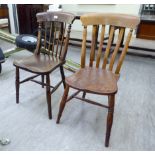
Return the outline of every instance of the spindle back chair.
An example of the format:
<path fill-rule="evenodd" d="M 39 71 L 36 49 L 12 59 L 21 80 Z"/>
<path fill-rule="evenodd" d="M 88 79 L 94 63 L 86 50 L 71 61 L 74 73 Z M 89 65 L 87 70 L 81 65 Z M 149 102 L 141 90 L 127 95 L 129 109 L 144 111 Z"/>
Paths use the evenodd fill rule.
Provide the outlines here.
<path fill-rule="evenodd" d="M 117 92 L 117 82 L 120 72 L 121 67 L 127 51 L 129 43 L 131 39 L 132 33 L 140 21 L 139 17 L 130 15 L 120 14 L 98 13 L 93 13 L 91 14 L 86 14 L 81 17 L 81 21 L 84 28 L 83 31 L 83 38 L 81 52 L 81 69 L 71 76 L 66 78 L 66 87 L 60 105 L 57 121 L 59 123 L 62 113 L 67 102 L 74 98 L 84 101 L 88 103 L 100 106 L 108 109 L 107 122 L 105 145 L 106 147 L 109 146 L 109 141 L 111 130 L 113 120 L 113 116 L 115 100 L 115 95 Z M 85 98 L 87 93 L 92 93 L 102 95 L 108 95 L 108 104 L 104 105 L 91 100 Z M 86 51 L 87 29 L 90 26 L 92 26 L 92 38 L 90 52 L 89 64 L 87 66 L 86 59 Z M 99 46 L 96 54 L 96 47 L 95 42 L 97 29 L 99 26 L 101 29 L 100 35 Z M 106 26 L 110 26 L 110 32 L 107 44 L 105 48 L 104 42 Z M 118 55 L 125 31 L 128 27 L 129 30 L 127 36 L 124 40 L 124 45 L 122 49 L 122 52 Z M 117 29 L 120 31 L 117 37 L 116 45 L 113 47 L 112 46 L 113 38 Z M 77 91 L 68 98 L 69 87 L 76 89 Z M 82 98 L 77 96 L 81 92 L 83 92 Z M 111 48 L 113 48 L 112 54 L 110 56 L 110 52 Z M 116 65 L 114 64 L 115 60 L 118 60 Z M 116 55 L 120 56 L 116 59 Z M 108 61 L 109 56 L 111 57 Z M 107 62 L 109 61 L 109 65 Z M 114 70 L 114 66 L 116 67 Z M 103 58 L 103 60 L 100 59 Z"/>
<path fill-rule="evenodd" d="M 13 64 L 16 68 L 16 103 L 19 103 L 19 85 L 25 82 L 30 81 L 40 84 L 44 88 L 45 85 L 46 87 L 46 96 L 47 100 L 48 110 L 49 119 L 53 118 L 52 117 L 51 100 L 51 95 L 60 85 L 63 81 L 64 88 L 65 86 L 65 77 L 63 67 L 64 62 L 65 64 L 65 58 L 67 53 L 69 40 L 70 36 L 71 26 L 73 22 L 74 18 L 74 14 L 69 13 L 65 12 L 41 12 L 43 13 L 39 13 L 36 15 L 37 19 L 38 24 L 39 22 L 38 32 L 37 43 L 36 48 L 33 55 L 19 60 L 15 60 Z M 60 71 L 62 80 L 55 86 L 51 86 L 50 83 L 50 73 L 56 69 L 60 67 Z M 19 73 L 19 69 L 20 69 L 36 74 L 21 81 L 20 80 Z M 39 77 L 37 76 L 41 76 L 41 81 L 38 81 L 33 78 Z M 46 80 L 44 79 L 46 76 Z"/>

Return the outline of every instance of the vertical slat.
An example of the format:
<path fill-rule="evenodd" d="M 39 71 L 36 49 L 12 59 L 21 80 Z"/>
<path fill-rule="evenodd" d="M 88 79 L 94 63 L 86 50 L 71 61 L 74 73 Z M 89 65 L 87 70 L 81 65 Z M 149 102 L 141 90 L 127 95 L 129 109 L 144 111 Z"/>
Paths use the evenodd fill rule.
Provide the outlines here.
<path fill-rule="evenodd" d="M 113 37 L 115 28 L 113 27 L 115 26 L 111 26 L 111 28 L 108 42 L 104 56 L 103 61 L 102 69 L 105 69 L 106 67 L 107 62 L 110 50 Z"/>
<path fill-rule="evenodd" d="M 47 22 L 45 22 L 45 29 L 44 42 L 44 48 L 46 49 L 47 36 Z"/>
<path fill-rule="evenodd" d="M 86 45 L 87 31 L 87 26 L 84 26 L 83 35 L 83 37 L 81 38 L 83 38 L 81 52 L 81 68 L 84 68 L 85 66 L 86 52 Z"/>
<path fill-rule="evenodd" d="M 89 66 L 92 67 L 93 65 L 93 63 L 95 55 L 95 50 L 96 46 L 95 45 L 97 34 L 97 25 L 93 25 L 92 36 L 91 46 L 90 59 Z"/>
<path fill-rule="evenodd" d="M 38 31 L 37 42 L 36 49 L 34 53 L 38 55 L 39 53 L 40 55 L 40 48 L 41 44 L 40 46 L 41 40 L 41 27 L 42 23 L 40 22 L 39 21 Z"/>
<path fill-rule="evenodd" d="M 63 32 L 61 32 L 61 36 L 62 34 L 61 39 L 60 46 L 59 59 L 61 57 L 62 47 L 63 47 L 64 37 L 66 28 L 66 24 L 65 22 L 63 26 L 62 24 L 63 28 Z"/>
<path fill-rule="evenodd" d="M 112 71 L 115 60 L 117 54 L 122 41 L 124 32 L 125 30 L 125 28 L 121 28 L 119 33 L 116 45 L 113 53 L 110 60 L 109 70 Z"/>
<path fill-rule="evenodd" d="M 58 34 L 58 38 L 56 38 L 57 43 L 56 44 L 56 58 L 58 53 L 58 48 L 60 40 L 60 38 L 59 38 L 61 33 L 60 32 L 59 30 Z"/>
<path fill-rule="evenodd" d="M 129 33 L 128 34 L 125 44 L 119 59 L 116 69 L 115 74 L 119 74 L 122 64 L 126 54 L 129 44 L 129 43 L 131 39 L 133 30 L 131 29 Z"/>
<path fill-rule="evenodd" d="M 53 26 L 52 27 L 52 22 L 50 22 L 50 33 L 49 40 L 48 51 L 50 51 L 51 43 L 52 30 Z"/>
<path fill-rule="evenodd" d="M 54 51 L 55 42 L 56 36 L 56 27 L 54 27 L 54 35 L 52 41 L 53 39 L 52 44 L 52 53 L 51 53 L 53 57 Z"/>
<path fill-rule="evenodd" d="M 103 44 L 104 40 L 105 30 L 105 25 L 102 25 L 102 27 L 100 39 L 99 47 L 97 55 L 96 64 L 97 69 L 98 68 L 100 63 L 100 59 L 101 57 Z"/>

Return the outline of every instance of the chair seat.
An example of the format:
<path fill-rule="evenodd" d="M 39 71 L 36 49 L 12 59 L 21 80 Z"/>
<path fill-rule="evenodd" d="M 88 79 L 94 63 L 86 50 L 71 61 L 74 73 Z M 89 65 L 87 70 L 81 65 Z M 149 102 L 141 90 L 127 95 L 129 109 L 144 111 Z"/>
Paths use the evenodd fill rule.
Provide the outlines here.
<path fill-rule="evenodd" d="M 104 70 L 100 68 L 86 67 L 81 69 L 71 76 L 67 78 L 66 79 L 66 83 L 71 87 L 80 90 L 92 93 L 101 94 L 115 94 L 117 91 L 117 82 L 118 76 L 117 76 L 113 73 L 110 71 Z"/>
<path fill-rule="evenodd" d="M 59 59 L 55 57 L 47 55 L 48 54 L 41 54 L 39 55 L 35 55 L 22 59 L 14 61 L 14 63 L 13 64 L 18 67 L 34 73 L 48 73 L 50 72 L 61 65 L 62 64 L 66 62 L 62 61 Z"/>

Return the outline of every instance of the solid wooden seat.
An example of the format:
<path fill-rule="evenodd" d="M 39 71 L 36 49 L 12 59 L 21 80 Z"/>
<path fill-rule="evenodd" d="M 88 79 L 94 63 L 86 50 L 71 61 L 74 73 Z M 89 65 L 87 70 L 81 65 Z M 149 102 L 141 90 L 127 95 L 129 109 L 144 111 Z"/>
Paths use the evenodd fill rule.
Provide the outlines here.
<path fill-rule="evenodd" d="M 27 70 L 33 73 L 48 73 L 52 71 L 56 68 L 65 63 L 65 61 L 61 61 L 60 59 L 50 55 L 45 54 L 41 54 L 39 55 L 33 55 L 29 57 L 23 59 L 17 60 L 15 60 L 13 64 L 18 67 L 23 68 L 21 69 Z"/>
<path fill-rule="evenodd" d="M 84 67 L 86 68 L 82 68 L 74 74 L 69 77 L 66 78 L 66 84 L 67 84 L 71 87 L 79 90 L 88 92 L 93 93 L 105 95 L 108 94 L 115 94 L 117 91 L 117 82 L 115 74 L 110 71 L 104 70 L 100 68 L 88 67 Z"/>
<path fill-rule="evenodd" d="M 93 13 L 89 14 L 86 14 L 80 17 L 83 27 L 83 33 L 81 53 L 81 69 L 71 76 L 66 79 L 66 87 L 62 99 L 60 103 L 59 111 L 57 119 L 57 123 L 59 123 L 64 109 L 67 102 L 74 98 L 84 101 L 91 104 L 106 108 L 108 109 L 106 131 L 105 142 L 105 146 L 108 147 L 113 120 L 114 107 L 115 103 L 115 95 L 117 92 L 117 80 L 119 79 L 120 71 L 124 59 L 128 48 L 129 43 L 131 39 L 132 33 L 140 21 L 139 17 L 134 16 L 130 15 L 121 14 L 99 13 Z M 86 93 L 90 93 L 106 95 L 108 98 L 108 104 L 101 104 L 94 101 L 86 98 Z M 86 62 L 86 51 L 87 29 L 92 27 L 92 34 L 90 54 L 89 67 L 87 67 Z M 124 40 L 124 47 L 120 50 L 122 51 L 118 56 L 118 52 L 123 41 L 123 37 L 125 33 L 126 28 L 130 29 L 128 30 L 127 36 Z M 105 37 L 106 31 L 105 33 L 107 27 L 110 27 L 109 36 L 106 47 L 104 43 Z M 99 45 L 97 48 L 95 43 L 98 30 L 100 28 L 100 36 Z M 68 97 L 69 89 L 71 87 L 77 90 L 77 91 Z M 118 31 L 117 40 L 115 46 L 112 43 L 115 36 L 117 29 Z M 82 91 L 83 93 L 82 97 L 76 96 Z M 114 49 L 110 55 L 111 46 Z M 107 61 L 109 63 L 107 66 Z"/>
<path fill-rule="evenodd" d="M 53 118 L 52 117 L 51 96 L 52 93 L 59 87 L 62 82 L 64 86 L 65 89 L 65 77 L 63 68 L 63 64 L 65 63 L 66 54 L 67 54 L 69 40 L 70 36 L 71 26 L 73 22 L 75 17 L 74 14 L 73 14 L 66 12 L 41 12 L 43 13 L 39 13 L 35 16 L 37 17 L 37 21 L 39 24 L 38 31 L 38 35 L 36 48 L 33 55 L 19 60 L 15 60 L 13 64 L 16 68 L 16 103 L 19 103 L 19 85 L 25 82 L 30 81 L 34 82 L 41 85 L 43 89 L 45 85 L 46 88 L 46 96 L 47 100 L 48 112 L 49 119 Z M 50 76 L 51 72 L 58 68 L 59 69 L 60 69 L 61 78 L 62 80 L 58 82 L 54 87 L 50 83 Z M 22 70 L 27 71 L 33 73 L 34 73 L 34 75 L 30 77 L 25 78 L 24 80 L 20 81 L 20 76 L 19 71 Z M 36 80 L 35 78 L 37 77 L 39 76 L 41 77 L 41 81 Z"/>

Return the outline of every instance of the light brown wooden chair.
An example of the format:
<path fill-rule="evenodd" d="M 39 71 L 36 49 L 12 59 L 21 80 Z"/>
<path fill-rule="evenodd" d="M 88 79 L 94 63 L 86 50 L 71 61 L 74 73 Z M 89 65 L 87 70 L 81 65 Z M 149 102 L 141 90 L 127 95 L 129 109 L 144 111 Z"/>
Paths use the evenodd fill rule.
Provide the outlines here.
<path fill-rule="evenodd" d="M 86 14 L 81 17 L 81 22 L 84 27 L 83 32 L 83 37 L 81 53 L 81 69 L 69 77 L 67 77 L 65 81 L 66 83 L 66 87 L 60 104 L 59 111 L 57 119 L 57 123 L 59 123 L 62 113 L 67 102 L 74 98 L 84 101 L 88 103 L 100 106 L 108 109 L 107 122 L 106 131 L 105 146 L 108 147 L 109 145 L 109 141 L 113 119 L 114 108 L 115 100 L 115 95 L 118 89 L 117 86 L 117 81 L 119 77 L 121 67 L 127 51 L 130 40 L 132 35 L 133 29 L 135 29 L 138 24 L 140 20 L 139 17 L 134 16 L 130 15 L 120 14 L 113 14 L 95 13 L 93 14 Z M 85 98 L 86 93 L 92 93 L 102 95 L 108 95 L 108 105 L 104 105 L 91 100 Z M 90 53 L 90 58 L 89 65 L 86 65 L 86 48 L 87 28 L 92 25 L 92 39 Z M 110 31 L 109 37 L 102 61 L 101 60 L 103 52 L 101 51 L 103 50 L 105 33 L 106 25 L 111 26 Z M 115 46 L 113 48 L 113 52 L 110 56 L 109 63 L 107 66 L 107 61 L 109 56 L 109 52 L 112 45 L 113 36 L 116 29 L 119 29 L 119 32 Z M 101 29 L 99 45 L 98 50 L 96 55 L 95 53 L 95 46 L 96 30 L 99 25 Z M 122 39 L 126 28 L 129 28 L 129 31 L 125 40 L 124 41 L 124 45 L 120 54 L 117 54 L 120 49 Z M 73 88 L 77 90 L 75 93 L 68 97 L 69 88 Z M 83 92 L 82 98 L 77 96 L 80 92 Z M 116 65 L 114 65 L 115 59 L 118 61 Z M 117 60 L 115 56 L 118 55 L 119 57 Z M 95 60 L 96 57 L 96 62 Z"/>
<path fill-rule="evenodd" d="M 39 22 L 38 33 L 37 45 L 33 55 L 19 60 L 15 60 L 13 64 L 16 68 L 16 103 L 19 103 L 19 88 L 20 84 L 21 84 L 28 81 L 32 81 L 42 85 L 42 87 L 46 86 L 46 96 L 47 100 L 48 110 L 49 119 L 53 118 L 52 117 L 51 100 L 51 95 L 60 85 L 63 82 L 65 88 L 65 77 L 63 67 L 64 62 L 65 64 L 65 59 L 68 47 L 69 40 L 70 36 L 71 26 L 74 19 L 74 14 L 69 13 L 65 12 L 41 12 L 43 13 L 39 13 L 35 16 L 37 17 L 37 22 Z M 61 75 L 62 79 L 56 86 L 51 86 L 50 83 L 50 73 L 56 69 L 59 68 L 60 70 Z M 30 72 L 36 74 L 21 81 L 20 82 L 19 71 L 20 69 L 23 70 Z M 39 77 L 37 76 L 41 76 L 41 81 L 38 81 L 33 78 Z M 43 79 L 46 77 L 46 80 Z"/>

